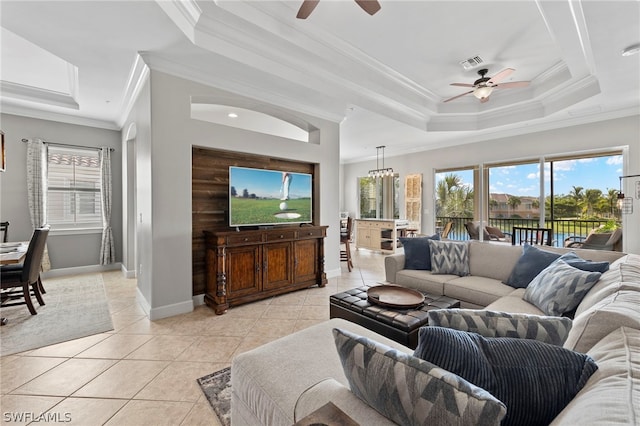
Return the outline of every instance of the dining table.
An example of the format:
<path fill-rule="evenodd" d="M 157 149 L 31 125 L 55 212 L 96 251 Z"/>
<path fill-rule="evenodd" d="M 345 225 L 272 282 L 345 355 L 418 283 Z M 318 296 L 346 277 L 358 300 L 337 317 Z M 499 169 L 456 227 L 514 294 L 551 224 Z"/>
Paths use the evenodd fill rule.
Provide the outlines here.
<path fill-rule="evenodd" d="M 23 262 L 27 252 L 28 246 L 28 242 L 4 242 L 0 244 L 0 265 L 18 264 Z M 4 317 L 0 317 L 0 326 L 7 325 L 8 319 Z"/>
<path fill-rule="evenodd" d="M 0 243 L 0 265 L 13 264 L 23 263 L 28 247 L 28 242 L 6 242 L 4 243 Z"/>

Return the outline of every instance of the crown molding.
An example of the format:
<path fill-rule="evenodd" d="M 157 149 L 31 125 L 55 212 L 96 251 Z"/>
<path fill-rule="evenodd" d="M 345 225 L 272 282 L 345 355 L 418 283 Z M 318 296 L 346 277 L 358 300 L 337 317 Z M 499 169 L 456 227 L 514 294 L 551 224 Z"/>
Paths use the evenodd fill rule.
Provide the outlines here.
<path fill-rule="evenodd" d="M 36 108 L 17 104 L 10 101 L 3 100 L 0 104 L 1 109 L 3 114 L 8 114 L 58 122 L 77 125 L 120 131 L 122 128 L 113 122 L 101 120 L 44 110 L 41 106 Z"/>
<path fill-rule="evenodd" d="M 130 114 L 143 86 L 149 80 L 150 71 L 142 56 L 138 54 L 135 59 L 127 81 L 122 99 L 122 103 L 117 121 L 117 125 L 122 128 Z"/>
<path fill-rule="evenodd" d="M 53 91 L 41 88 L 30 86 L 20 84 L 2 80 L 0 83 L 0 90 L 4 98 L 12 98 L 25 101 L 36 102 L 43 104 L 79 110 L 79 105 L 71 94 Z"/>

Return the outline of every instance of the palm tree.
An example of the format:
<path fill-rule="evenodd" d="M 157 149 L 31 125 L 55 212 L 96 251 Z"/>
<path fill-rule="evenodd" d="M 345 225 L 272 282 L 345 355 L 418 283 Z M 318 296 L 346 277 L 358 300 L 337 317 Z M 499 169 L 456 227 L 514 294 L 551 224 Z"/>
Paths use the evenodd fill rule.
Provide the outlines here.
<path fill-rule="evenodd" d="M 593 215 L 593 211 L 602 196 L 602 191 L 598 189 L 585 189 L 584 201 L 586 206 L 587 214 L 589 216 Z"/>
<path fill-rule="evenodd" d="M 609 203 L 610 211 L 610 216 L 613 217 L 615 216 L 615 207 L 617 203 L 617 199 L 618 191 L 619 190 L 610 188 L 607 190 L 607 194 L 606 198 Z"/>
<path fill-rule="evenodd" d="M 508 199 L 507 204 L 511 207 L 512 211 L 516 211 L 515 210 L 522 202 L 521 198 L 517 196 L 512 196 L 510 195 Z"/>
<path fill-rule="evenodd" d="M 463 183 L 461 177 L 453 173 L 446 174 L 442 180 L 438 181 L 436 188 L 438 216 L 445 215 L 451 215 L 454 210 L 456 210 L 456 202 L 452 200 L 452 196 L 457 188 L 459 188 Z"/>

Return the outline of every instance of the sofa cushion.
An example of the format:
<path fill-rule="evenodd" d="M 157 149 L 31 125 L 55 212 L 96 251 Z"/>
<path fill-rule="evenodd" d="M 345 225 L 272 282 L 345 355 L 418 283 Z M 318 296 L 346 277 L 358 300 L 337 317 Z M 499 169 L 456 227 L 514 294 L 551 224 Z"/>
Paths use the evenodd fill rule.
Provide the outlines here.
<path fill-rule="evenodd" d="M 513 246 L 509 244 L 500 244 L 487 242 L 473 241 L 469 241 L 469 271 L 472 276 L 479 276 L 491 278 L 504 282 L 507 280 L 515 264 L 522 254 L 522 248 L 519 246 Z"/>
<path fill-rule="evenodd" d="M 523 298 L 526 288 L 519 288 L 514 290 L 509 294 L 500 298 L 494 302 L 486 306 L 485 309 L 494 311 L 516 313 L 536 315 L 546 315 L 544 312 L 534 305 L 524 300 Z"/>
<path fill-rule="evenodd" d="M 582 352 L 587 352 L 600 340 L 613 331 L 622 326 L 640 329 L 640 313 L 638 309 L 640 305 L 640 292 L 631 290 L 622 290 L 609 296 L 574 318 L 573 326 L 563 347 Z"/>
<path fill-rule="evenodd" d="M 406 270 L 406 269 L 398 272 L 396 276 L 396 284 L 420 290 L 430 294 L 440 295 L 444 295 L 444 283 L 448 281 L 459 277 L 456 275 L 441 275 L 433 274 L 432 271 L 418 270 Z"/>
<path fill-rule="evenodd" d="M 352 393 L 348 387 L 331 378 L 327 378 L 312 386 L 305 390 L 300 396 L 296 402 L 294 412 L 294 421 L 298 421 L 330 402 L 334 404 L 345 413 L 359 425 L 394 426 L 398 426 L 396 424 L 379 413 Z"/>
<path fill-rule="evenodd" d="M 587 353 L 598 363 L 598 370 L 589 379 L 584 387 L 559 415 L 554 420 L 551 425 L 555 426 L 562 425 L 572 426 L 577 425 L 627 425 L 640 423 L 640 377 L 638 373 L 640 369 L 640 330 L 624 327 L 620 327 L 606 336 L 592 347 Z"/>
<path fill-rule="evenodd" d="M 584 296 L 599 279 L 602 273 L 598 272 L 589 272 L 580 270 L 569 265 L 559 258 L 537 275 L 531 282 L 527 288 L 524 295 L 524 300 L 532 303 L 548 315 L 559 316 L 576 308 Z"/>
<path fill-rule="evenodd" d="M 418 270 L 431 270 L 431 257 L 428 239 L 439 240 L 440 238 L 439 234 L 435 234 L 429 237 L 424 237 L 402 238 L 399 239 L 403 246 L 405 257 L 405 269 Z"/>
<path fill-rule="evenodd" d="M 507 405 L 507 413 L 501 425 L 547 425 L 566 406 L 585 384 L 590 376 L 598 369 L 593 359 L 587 355 L 533 340 L 503 337 L 499 338 L 485 338 L 477 334 L 444 328 L 427 326 L 419 329 L 419 343 L 414 355 L 456 374 L 484 389 Z"/>
<path fill-rule="evenodd" d="M 628 255 L 611 264 L 609 270 L 604 273 L 599 280 L 585 296 L 579 305 L 576 310 L 576 317 L 610 295 L 621 290 L 631 290 L 640 291 L 640 256 L 634 255 Z"/>
<path fill-rule="evenodd" d="M 429 326 L 436 326 L 477 333 L 485 337 L 508 337 L 532 339 L 545 343 L 561 346 L 565 341 L 571 328 L 572 322 L 570 318 L 510 313 L 485 310 L 451 309 L 440 309 L 428 311 Z"/>
<path fill-rule="evenodd" d="M 469 383 L 458 376 L 425 361 L 345 330 L 335 328 L 333 332 L 338 353 L 352 392 L 386 417 L 399 424 L 406 425 L 441 424 L 499 424 L 506 411 L 504 404 L 486 391 Z"/>
<path fill-rule="evenodd" d="M 464 276 L 469 275 L 469 245 L 465 242 L 440 241 L 428 240 L 430 247 L 431 255 L 432 273 L 437 274 L 452 274 L 460 276 Z"/>
<path fill-rule="evenodd" d="M 375 339 L 393 348 L 412 354 L 412 350 L 403 345 L 356 324 L 343 319 L 333 318 L 237 355 L 232 360 L 231 376 L 232 392 L 231 412 L 232 418 L 241 419 L 237 422 L 243 425 L 242 419 L 255 420 L 247 424 L 292 425 L 295 403 L 303 391 L 326 377 L 332 377 L 344 385 L 348 384 L 336 350 L 332 332 L 333 328 L 338 327 Z M 283 357 L 286 357 L 286 367 L 283 367 Z M 283 373 L 287 373 L 287 380 L 283 380 Z"/>
<path fill-rule="evenodd" d="M 515 288 L 526 288 L 533 279 L 544 269 L 561 256 L 559 254 L 539 249 L 529 244 L 525 244 L 522 250 L 522 254 L 515 264 L 509 277 L 504 283 Z"/>
<path fill-rule="evenodd" d="M 469 301 L 480 305 L 485 306 L 512 292 L 513 288 L 504 284 L 497 280 L 480 276 L 467 276 L 463 277 L 457 277 L 447 282 L 444 286 L 444 293 L 446 296 L 458 299 L 462 301 Z"/>

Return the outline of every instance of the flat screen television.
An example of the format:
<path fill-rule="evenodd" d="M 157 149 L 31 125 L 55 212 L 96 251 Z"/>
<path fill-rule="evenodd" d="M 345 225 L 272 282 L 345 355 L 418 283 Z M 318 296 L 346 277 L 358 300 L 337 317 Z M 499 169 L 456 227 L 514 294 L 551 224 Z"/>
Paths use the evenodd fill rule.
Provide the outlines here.
<path fill-rule="evenodd" d="M 246 226 L 265 226 L 272 225 L 312 223 L 312 174 L 229 166 L 229 226 L 233 227 Z"/>

